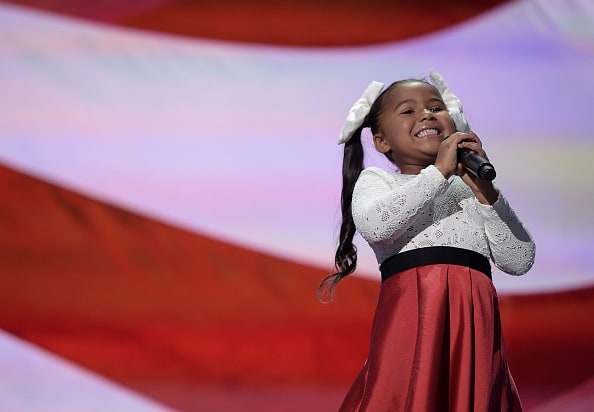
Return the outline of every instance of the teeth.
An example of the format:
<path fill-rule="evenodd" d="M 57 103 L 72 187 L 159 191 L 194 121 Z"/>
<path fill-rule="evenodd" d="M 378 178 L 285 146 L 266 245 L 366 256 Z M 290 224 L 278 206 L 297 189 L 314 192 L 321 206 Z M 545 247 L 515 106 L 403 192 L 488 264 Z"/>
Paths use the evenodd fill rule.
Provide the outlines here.
<path fill-rule="evenodd" d="M 439 134 L 438 130 L 437 129 L 429 128 L 423 130 L 416 135 L 419 137 L 424 137 L 431 134 L 435 135 Z"/>

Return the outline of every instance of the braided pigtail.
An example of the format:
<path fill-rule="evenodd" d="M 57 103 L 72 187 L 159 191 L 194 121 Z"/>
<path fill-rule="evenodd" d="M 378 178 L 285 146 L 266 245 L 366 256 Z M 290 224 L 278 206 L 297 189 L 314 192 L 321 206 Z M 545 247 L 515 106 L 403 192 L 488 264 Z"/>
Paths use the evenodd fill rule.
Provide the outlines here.
<path fill-rule="evenodd" d="M 335 255 L 335 273 L 326 277 L 321 283 L 318 289 L 318 299 L 323 302 L 333 301 L 335 291 L 335 287 L 341 279 L 350 274 L 356 269 L 357 261 L 357 249 L 353 242 L 354 237 L 356 230 L 353 219 L 351 206 L 354 187 L 357 180 L 363 169 L 364 153 L 361 141 L 361 134 L 364 124 L 355 130 L 351 138 L 345 143 L 343 161 L 341 202 L 342 220 L 339 237 L 339 243 Z"/>

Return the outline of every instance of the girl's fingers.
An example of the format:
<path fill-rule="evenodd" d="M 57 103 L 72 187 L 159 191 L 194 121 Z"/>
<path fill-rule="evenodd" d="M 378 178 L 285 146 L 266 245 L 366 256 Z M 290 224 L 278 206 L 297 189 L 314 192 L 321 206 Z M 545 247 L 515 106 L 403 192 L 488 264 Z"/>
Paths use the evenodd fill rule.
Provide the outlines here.
<path fill-rule="evenodd" d="M 482 141 L 478 136 L 477 134 L 472 131 L 471 130 L 470 135 L 473 136 L 476 141 L 482 146 Z"/>
<path fill-rule="evenodd" d="M 478 142 L 463 141 L 458 144 L 458 148 L 462 148 L 471 150 L 475 152 L 481 156 L 486 158 L 486 153 L 482 147 L 482 145 Z"/>
<path fill-rule="evenodd" d="M 478 136 L 473 132 L 471 131 L 472 132 L 468 133 L 457 132 L 451 135 L 446 137 L 443 141 L 447 140 L 451 140 L 456 142 L 456 144 L 459 144 L 463 142 L 471 142 L 479 144 L 477 145 L 482 145 L 482 143 Z"/>

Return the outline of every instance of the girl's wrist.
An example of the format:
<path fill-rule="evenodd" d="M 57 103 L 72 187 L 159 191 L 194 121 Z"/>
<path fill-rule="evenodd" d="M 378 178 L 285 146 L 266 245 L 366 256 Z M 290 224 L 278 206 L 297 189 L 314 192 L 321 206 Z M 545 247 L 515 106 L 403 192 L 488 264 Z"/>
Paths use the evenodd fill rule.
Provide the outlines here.
<path fill-rule="evenodd" d="M 486 187 L 481 187 L 479 192 L 475 192 L 475 196 L 480 203 L 487 205 L 493 205 L 497 200 L 499 196 L 499 193 L 491 183 L 488 183 Z"/>
<path fill-rule="evenodd" d="M 449 173 L 448 174 L 449 170 L 441 165 L 435 164 L 434 165 L 439 172 L 443 175 L 445 179 L 449 179 L 453 174 L 453 172 Z"/>

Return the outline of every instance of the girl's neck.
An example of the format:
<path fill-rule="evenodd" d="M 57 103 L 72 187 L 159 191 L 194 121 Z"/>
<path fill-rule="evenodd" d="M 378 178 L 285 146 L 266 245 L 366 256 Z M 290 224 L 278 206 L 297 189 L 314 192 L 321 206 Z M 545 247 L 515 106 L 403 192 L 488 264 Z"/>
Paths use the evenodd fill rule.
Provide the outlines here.
<path fill-rule="evenodd" d="M 401 165 L 403 166 L 398 166 L 398 170 L 399 169 L 401 174 L 410 175 L 416 175 L 420 173 L 422 169 L 423 169 L 427 166 L 424 167 L 419 165 Z"/>

